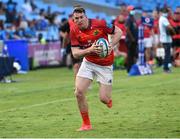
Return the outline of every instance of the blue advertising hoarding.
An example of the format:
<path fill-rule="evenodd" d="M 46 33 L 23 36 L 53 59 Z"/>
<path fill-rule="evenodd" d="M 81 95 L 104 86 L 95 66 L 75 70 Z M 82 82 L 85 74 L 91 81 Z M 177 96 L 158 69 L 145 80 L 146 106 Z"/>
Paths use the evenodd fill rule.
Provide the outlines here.
<path fill-rule="evenodd" d="M 7 46 L 9 56 L 12 57 L 14 57 L 14 60 L 19 62 L 21 66 L 21 70 L 24 71 L 28 71 L 29 69 L 28 53 L 28 41 L 26 40 L 7 40 L 9 41 L 5 41 L 4 44 L 5 45 Z"/>

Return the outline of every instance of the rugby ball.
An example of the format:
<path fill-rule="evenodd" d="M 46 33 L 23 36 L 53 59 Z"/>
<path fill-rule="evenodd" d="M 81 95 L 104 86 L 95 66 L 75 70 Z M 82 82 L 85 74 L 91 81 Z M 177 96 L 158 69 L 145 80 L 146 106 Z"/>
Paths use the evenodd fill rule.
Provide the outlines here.
<path fill-rule="evenodd" d="M 108 41 L 104 38 L 99 38 L 96 43 L 98 46 L 99 44 L 99 48 L 100 46 L 102 50 L 100 54 L 100 57 L 106 57 L 108 55 L 109 49 L 109 45 Z"/>

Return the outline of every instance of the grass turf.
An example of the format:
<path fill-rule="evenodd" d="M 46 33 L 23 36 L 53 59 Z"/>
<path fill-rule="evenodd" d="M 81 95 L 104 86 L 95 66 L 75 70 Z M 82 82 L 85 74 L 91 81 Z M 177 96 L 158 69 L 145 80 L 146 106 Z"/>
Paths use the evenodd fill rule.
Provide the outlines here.
<path fill-rule="evenodd" d="M 24 138 L 56 138 L 123 138 L 130 138 L 134 137 L 139 138 L 163 138 L 167 137 L 172 138 L 180 138 L 180 69 L 176 68 L 173 69 L 173 73 L 169 74 L 163 73 L 161 69 L 155 69 L 154 75 L 146 76 L 128 77 L 125 71 L 116 70 L 114 73 L 113 94 L 113 108 L 109 109 L 98 100 L 98 85 L 93 81 L 92 89 L 87 94 L 92 125 L 94 129 L 92 131 L 84 132 L 76 132 L 76 129 L 80 127 L 81 123 L 81 120 L 73 92 L 74 83 L 73 72 L 65 68 L 51 68 L 53 69 L 34 70 L 25 75 L 13 75 L 13 78 L 18 82 L 9 84 L 0 83 L 0 137 L 17 138 L 23 137 Z"/>

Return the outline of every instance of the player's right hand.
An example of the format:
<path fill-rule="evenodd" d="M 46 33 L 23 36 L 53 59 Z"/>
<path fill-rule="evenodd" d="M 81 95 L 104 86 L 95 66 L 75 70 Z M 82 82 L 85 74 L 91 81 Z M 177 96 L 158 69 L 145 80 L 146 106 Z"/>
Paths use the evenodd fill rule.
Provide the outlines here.
<path fill-rule="evenodd" d="M 102 49 L 99 45 L 97 45 L 96 41 L 92 44 L 91 49 L 92 47 L 92 52 L 97 54 L 98 55 L 101 53 Z"/>

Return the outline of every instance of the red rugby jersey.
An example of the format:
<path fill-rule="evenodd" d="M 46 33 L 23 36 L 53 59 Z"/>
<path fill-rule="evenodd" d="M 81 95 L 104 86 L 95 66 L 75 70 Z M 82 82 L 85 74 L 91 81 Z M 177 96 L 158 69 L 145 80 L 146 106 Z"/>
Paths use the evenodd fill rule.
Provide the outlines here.
<path fill-rule="evenodd" d="M 154 34 L 159 34 L 159 19 L 154 19 L 154 23 L 153 28 Z"/>
<path fill-rule="evenodd" d="M 70 30 L 74 28 L 75 24 L 71 18 L 69 20 L 68 18 L 69 27 L 70 25 Z"/>
<path fill-rule="evenodd" d="M 81 49 L 85 49 L 91 46 L 92 46 L 93 43 L 100 38 L 104 38 L 108 40 L 108 34 L 113 34 L 114 32 L 114 26 L 112 25 L 107 24 L 104 20 L 90 19 L 89 20 L 89 24 L 88 28 L 84 30 L 80 30 L 77 26 L 73 26 L 70 31 L 71 42 L 71 46 L 74 47 L 80 47 Z M 94 53 L 90 54 L 86 56 L 85 55 L 86 60 L 99 65 L 104 66 L 108 66 L 113 64 L 114 56 L 113 52 L 112 50 L 111 54 L 104 58 L 98 57 L 100 56 Z"/>
<path fill-rule="evenodd" d="M 169 21 L 172 27 L 175 28 L 176 27 L 180 27 L 180 21 L 178 20 L 174 21 L 176 20 L 170 19 L 169 20 Z M 176 34 L 172 36 L 174 40 L 175 39 L 180 39 L 180 34 L 178 34 L 180 33 Z"/>
<path fill-rule="evenodd" d="M 151 28 L 149 26 L 145 25 L 144 26 L 144 38 L 149 38 L 151 35 Z"/>

